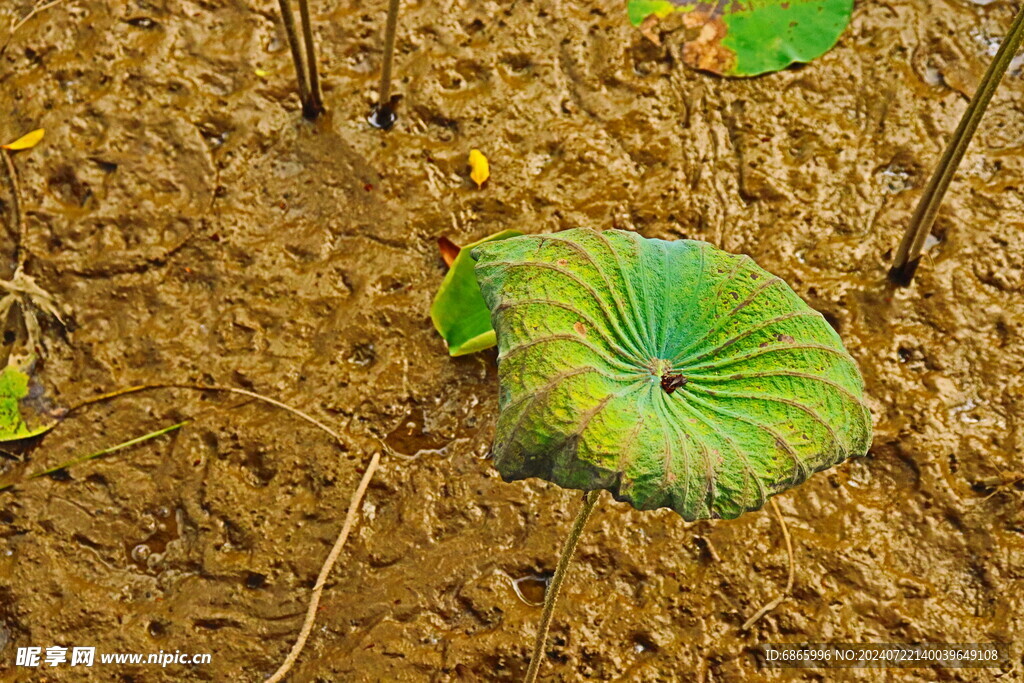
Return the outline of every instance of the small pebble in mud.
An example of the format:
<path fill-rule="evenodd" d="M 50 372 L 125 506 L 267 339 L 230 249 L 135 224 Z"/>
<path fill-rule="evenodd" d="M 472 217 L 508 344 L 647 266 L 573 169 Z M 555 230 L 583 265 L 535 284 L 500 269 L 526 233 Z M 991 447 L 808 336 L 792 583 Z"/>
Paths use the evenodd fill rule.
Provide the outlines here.
<path fill-rule="evenodd" d="M 131 558 L 134 563 L 145 564 L 151 553 L 151 550 L 149 546 L 145 544 L 139 544 L 134 547 L 131 552 Z"/>
<path fill-rule="evenodd" d="M 69 472 L 66 469 L 62 468 L 49 473 L 48 475 L 52 480 L 61 482 L 70 481 L 72 478 Z"/>
<path fill-rule="evenodd" d="M 145 29 L 151 29 L 159 27 L 159 23 L 147 17 L 138 17 L 136 18 L 128 19 L 127 23 L 135 27 Z"/>
<path fill-rule="evenodd" d="M 633 648 L 634 653 L 639 654 L 647 652 L 656 652 L 659 648 L 650 634 L 644 633 L 640 633 L 633 636 L 634 643 Z"/>
<path fill-rule="evenodd" d="M 375 349 L 373 343 L 354 344 L 351 353 L 347 359 L 349 363 L 362 367 L 367 367 L 373 364 L 376 359 Z"/>
<path fill-rule="evenodd" d="M 249 572 L 245 580 L 245 586 L 250 589 L 258 589 L 264 586 L 266 582 L 266 576 L 259 573 Z"/>

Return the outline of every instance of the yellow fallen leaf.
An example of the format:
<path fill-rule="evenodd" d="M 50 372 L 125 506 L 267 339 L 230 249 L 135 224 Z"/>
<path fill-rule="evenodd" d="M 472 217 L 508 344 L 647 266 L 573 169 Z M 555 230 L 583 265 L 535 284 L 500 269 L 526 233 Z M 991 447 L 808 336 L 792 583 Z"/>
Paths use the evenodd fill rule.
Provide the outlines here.
<path fill-rule="evenodd" d="M 254 68 L 254 74 L 261 78 L 265 78 L 270 75 L 271 72 L 260 68 Z"/>
<path fill-rule="evenodd" d="M 485 155 L 477 149 L 472 149 L 469 154 L 469 163 L 471 170 L 470 178 L 480 187 L 490 177 L 488 160 Z"/>
<path fill-rule="evenodd" d="M 23 150 L 32 148 L 40 142 L 44 135 L 44 129 L 37 129 L 21 137 L 13 142 L 6 145 L 0 145 L 1 148 L 13 151 Z"/>

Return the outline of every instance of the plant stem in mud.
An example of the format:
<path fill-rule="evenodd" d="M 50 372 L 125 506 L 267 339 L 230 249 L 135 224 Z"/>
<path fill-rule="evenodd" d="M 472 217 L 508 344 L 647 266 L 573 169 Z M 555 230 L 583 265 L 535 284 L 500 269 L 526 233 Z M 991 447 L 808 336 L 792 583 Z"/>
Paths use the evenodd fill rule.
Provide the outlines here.
<path fill-rule="evenodd" d="M 324 110 L 316 60 L 316 55 L 308 4 L 308 0 L 299 0 L 299 10 L 302 27 L 307 66 L 309 97 L 308 102 L 304 102 L 303 111 L 304 118 L 315 120 Z"/>
<path fill-rule="evenodd" d="M 304 117 L 310 102 L 310 92 L 304 63 L 293 14 L 290 5 L 290 0 L 279 0 L 283 23 L 294 63 L 300 100 L 303 106 Z"/>
<path fill-rule="evenodd" d="M 566 541 L 550 584 L 545 592 L 545 599 L 541 621 L 524 683 L 534 683 L 537 678 L 541 662 L 544 657 L 545 645 L 554 609 L 561 586 L 581 535 L 598 499 L 599 491 L 587 491 L 584 496 L 584 501 Z"/>
<path fill-rule="evenodd" d="M 374 127 L 387 130 L 393 126 L 396 120 L 396 116 L 391 99 L 391 82 L 396 32 L 399 7 L 399 0 L 390 0 L 389 5 L 385 31 L 384 55 L 379 90 L 378 102 L 368 120 Z"/>
<path fill-rule="evenodd" d="M 992 97 L 1024 37 L 1024 4 L 1022 4 L 996 55 L 992 61 L 929 181 L 900 244 L 888 275 L 890 280 L 900 286 L 909 286 L 919 263 L 922 249 L 936 217 L 941 202 Z"/>

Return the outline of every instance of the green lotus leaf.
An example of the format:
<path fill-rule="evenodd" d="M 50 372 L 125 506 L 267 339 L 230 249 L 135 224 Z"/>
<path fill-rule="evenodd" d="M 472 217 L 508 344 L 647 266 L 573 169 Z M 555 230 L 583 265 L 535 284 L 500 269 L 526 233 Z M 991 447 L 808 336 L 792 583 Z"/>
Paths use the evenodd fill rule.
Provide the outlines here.
<path fill-rule="evenodd" d="M 685 63 L 692 67 L 726 76 L 752 76 L 783 69 L 795 62 L 808 62 L 827 52 L 835 44 L 850 21 L 854 0 L 723 0 L 713 3 L 696 0 L 628 0 L 627 7 L 631 24 L 648 26 L 675 13 L 682 13 L 681 21 L 685 39 L 682 56 Z"/>
<path fill-rule="evenodd" d="M 469 354 L 492 347 L 496 344 L 495 333 L 490 323 L 490 314 L 477 285 L 473 261 L 469 254 L 472 248 L 486 242 L 521 235 L 519 231 L 507 230 L 486 237 L 462 248 L 454 260 L 435 297 L 430 310 L 431 318 L 435 328 L 447 343 L 450 356 L 454 357 Z"/>
<path fill-rule="evenodd" d="M 500 413 L 492 451 L 495 466 L 507 482 L 536 476 L 574 490 L 604 489 L 638 509 L 671 508 L 688 520 L 733 517 L 762 506 L 769 497 L 805 480 L 810 474 L 867 451 L 872 433 L 860 373 L 833 328 L 779 279 L 757 266 L 749 257 L 729 254 L 701 241 L 646 239 L 632 232 L 576 229 L 553 234 L 516 237 L 475 247 L 477 281 L 491 313 L 499 347 Z"/>

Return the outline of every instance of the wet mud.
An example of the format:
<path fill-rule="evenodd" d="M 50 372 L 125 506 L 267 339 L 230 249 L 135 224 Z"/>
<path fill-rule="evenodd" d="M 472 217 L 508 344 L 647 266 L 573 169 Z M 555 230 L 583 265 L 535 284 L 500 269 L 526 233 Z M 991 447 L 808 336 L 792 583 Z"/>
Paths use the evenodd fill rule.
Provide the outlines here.
<path fill-rule="evenodd" d="M 116 388 L 148 382 L 217 383 L 250 389 L 298 406 L 342 431 L 346 448 L 292 415 L 237 396 L 164 389 L 128 396 L 75 413 L 37 446 L 0 460 L 0 483 L 187 418 L 195 421 L 171 435 L 0 494 L 0 680 L 260 681 L 278 666 L 299 630 L 307 599 L 366 461 L 382 439 L 404 457 L 388 456 L 370 488 L 359 524 L 329 582 L 310 643 L 293 674 L 297 681 L 513 681 L 522 676 L 540 610 L 536 605 L 580 498 L 539 481 L 504 484 L 485 459 L 497 411 L 493 352 L 450 360 L 426 313 L 444 271 L 435 240 L 442 235 L 462 244 L 503 229 L 539 232 L 581 226 L 632 229 L 650 237 L 703 239 L 753 258 L 788 282 L 838 329 L 864 372 L 876 429 L 871 452 L 777 497 L 796 549 L 793 595 L 744 633 L 742 623 L 786 585 L 787 561 L 781 529 L 768 509 L 726 522 L 685 523 L 671 512 L 638 513 L 603 496 L 584 537 L 553 626 L 547 680 L 688 681 L 981 681 L 1020 678 L 1024 603 L 1024 372 L 1024 77 L 1019 60 L 997 94 L 938 218 L 936 237 L 910 289 L 890 289 L 884 274 L 928 174 L 1011 19 L 1014 3 L 900 0 L 861 2 L 838 46 L 814 64 L 751 80 L 726 80 L 682 68 L 678 45 L 655 45 L 627 24 L 623 2 L 409 3 L 402 8 L 396 62 L 400 122 L 386 135 L 366 125 L 380 61 L 385 2 L 312 2 L 328 114 L 313 125 L 302 120 L 289 56 L 272 2 L 153 0 L 112 3 L 66 0 L 20 26 L 0 60 L 0 138 L 46 127 L 45 142 L 19 156 L 29 273 L 71 309 L 73 325 L 42 322 L 48 351 L 37 372 L 54 401 L 67 406 Z M 1013 642 L 1013 668 L 810 671 L 762 669 L 757 645 L 772 642 Z M 15 669 L 15 648 L 61 644 L 115 652 L 210 652 L 209 666 Z M 465 159 L 473 147 L 489 157 L 492 177 L 481 191 L 471 182 Z M 0 37 L 33 3 L 15 0 L 0 5 Z M 0 239 L 7 277 L 14 267 L 15 235 Z"/>

